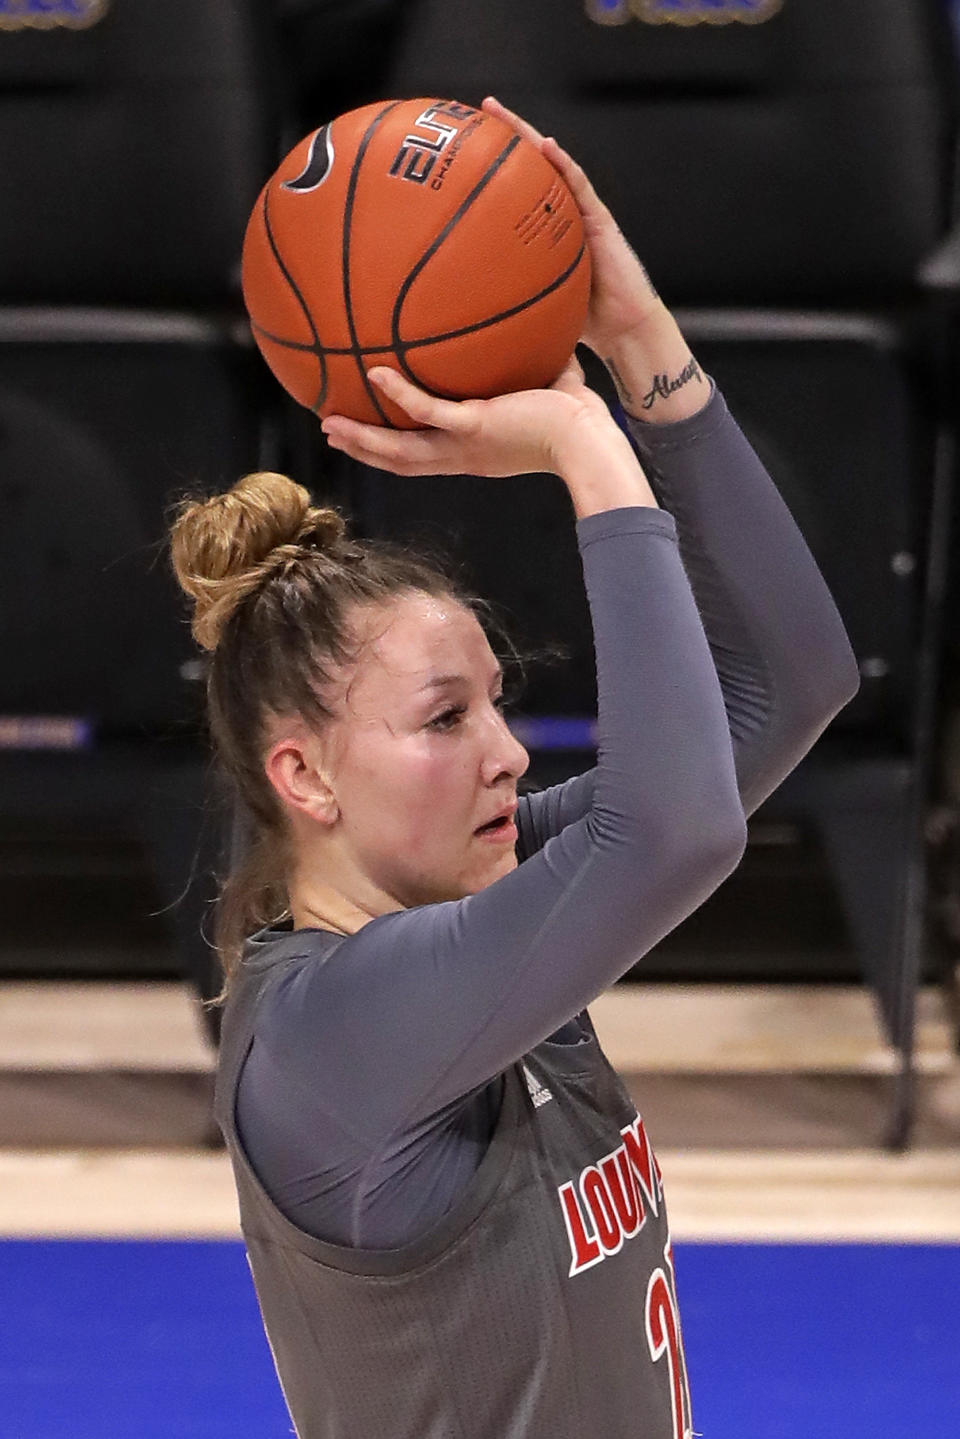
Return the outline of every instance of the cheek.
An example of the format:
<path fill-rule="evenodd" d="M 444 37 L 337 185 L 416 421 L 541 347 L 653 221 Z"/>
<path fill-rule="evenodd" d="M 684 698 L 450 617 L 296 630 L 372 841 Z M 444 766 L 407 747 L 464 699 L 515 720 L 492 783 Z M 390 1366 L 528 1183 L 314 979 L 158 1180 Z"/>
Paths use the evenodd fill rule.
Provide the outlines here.
<path fill-rule="evenodd" d="M 461 824 L 473 814 L 475 795 L 468 758 L 461 752 L 456 754 L 452 745 L 447 749 L 433 741 L 417 739 L 384 752 L 379 746 L 357 747 L 352 756 L 352 779 L 346 796 L 363 814 L 365 823 L 371 824 L 387 838 L 401 832 L 412 842 L 428 841 L 446 827 Z"/>
<path fill-rule="evenodd" d="M 404 790 L 411 818 L 416 817 L 419 826 L 426 825 L 435 832 L 443 827 L 446 822 L 459 823 L 464 813 L 471 814 L 472 794 L 469 767 L 462 756 L 442 753 L 421 751 L 410 759 L 406 769 Z"/>

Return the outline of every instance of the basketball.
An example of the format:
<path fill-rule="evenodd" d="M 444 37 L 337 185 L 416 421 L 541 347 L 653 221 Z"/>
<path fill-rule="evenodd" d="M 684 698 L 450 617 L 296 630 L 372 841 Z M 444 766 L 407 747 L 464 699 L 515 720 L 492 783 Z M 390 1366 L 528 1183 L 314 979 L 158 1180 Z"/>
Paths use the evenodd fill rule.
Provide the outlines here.
<path fill-rule="evenodd" d="M 584 322 L 590 286 L 590 265 L 577 204 L 560 175 L 538 149 L 501 120 L 469 105 L 442 99 L 382 101 L 345 113 L 304 138 L 285 158 L 260 193 L 245 232 L 242 263 L 243 294 L 257 345 L 275 376 L 295 399 L 321 417 L 336 413 L 370 423 L 410 429 L 415 422 L 378 392 L 365 375 L 375 364 L 388 364 L 431 393 L 448 398 L 484 397 L 552 384 L 573 352 Z"/>

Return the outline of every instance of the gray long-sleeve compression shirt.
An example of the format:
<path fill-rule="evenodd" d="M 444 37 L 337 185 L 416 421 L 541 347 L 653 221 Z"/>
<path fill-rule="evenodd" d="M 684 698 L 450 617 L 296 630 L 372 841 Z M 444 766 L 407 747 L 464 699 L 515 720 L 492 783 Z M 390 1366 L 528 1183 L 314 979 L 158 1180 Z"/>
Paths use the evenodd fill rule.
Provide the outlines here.
<path fill-rule="evenodd" d="M 290 962 L 266 996 L 240 1080 L 235 1114 L 244 1146 L 264 1186 L 284 1213 L 306 1232 L 341 1244 L 371 1248 L 397 1247 L 422 1233 L 450 1208 L 481 1162 L 499 1112 L 503 1070 L 546 1038 L 575 1044 L 583 1034 L 584 1008 L 705 899 L 736 865 L 744 847 L 744 819 L 781 783 L 859 686 L 856 663 L 838 613 L 809 551 L 773 484 L 715 390 L 703 410 L 689 419 L 658 427 L 622 416 L 662 508 L 629 507 L 588 516 L 575 525 L 594 630 L 598 691 L 598 765 L 590 772 L 519 801 L 518 868 L 475 896 L 378 917 L 346 940 L 323 930 L 263 931 L 250 945 Z"/>

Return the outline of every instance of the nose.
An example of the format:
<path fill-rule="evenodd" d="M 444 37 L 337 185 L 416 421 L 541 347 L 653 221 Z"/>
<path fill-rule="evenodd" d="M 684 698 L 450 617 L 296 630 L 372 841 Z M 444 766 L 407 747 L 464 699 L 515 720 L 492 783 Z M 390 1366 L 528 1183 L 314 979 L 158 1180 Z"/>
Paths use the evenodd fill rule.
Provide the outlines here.
<path fill-rule="evenodd" d="M 503 773 L 515 779 L 522 776 L 529 766 L 530 759 L 527 750 L 513 735 L 500 711 L 492 709 L 491 736 L 482 765 L 483 782 L 492 785 Z"/>

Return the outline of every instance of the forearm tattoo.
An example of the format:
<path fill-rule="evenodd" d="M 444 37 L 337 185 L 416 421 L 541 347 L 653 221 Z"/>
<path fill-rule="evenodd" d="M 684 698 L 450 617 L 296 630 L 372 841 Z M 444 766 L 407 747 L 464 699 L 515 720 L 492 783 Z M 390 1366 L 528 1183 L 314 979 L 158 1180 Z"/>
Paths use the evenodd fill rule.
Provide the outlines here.
<path fill-rule="evenodd" d="M 645 394 L 640 402 L 641 407 L 646 410 L 650 409 L 658 397 L 666 399 L 693 379 L 702 380 L 702 373 L 696 360 L 691 357 L 688 363 L 672 381 L 666 372 L 655 375 L 651 389 Z M 634 402 L 633 394 L 620 372 L 612 356 L 604 358 L 604 363 L 614 382 L 621 403 L 629 409 Z"/>
<path fill-rule="evenodd" d="M 692 356 L 688 363 L 672 381 L 665 372 L 654 376 L 652 387 L 642 398 L 641 405 L 644 410 L 649 410 L 659 396 L 665 400 L 693 379 L 702 380 L 702 373 L 696 360 Z"/>

